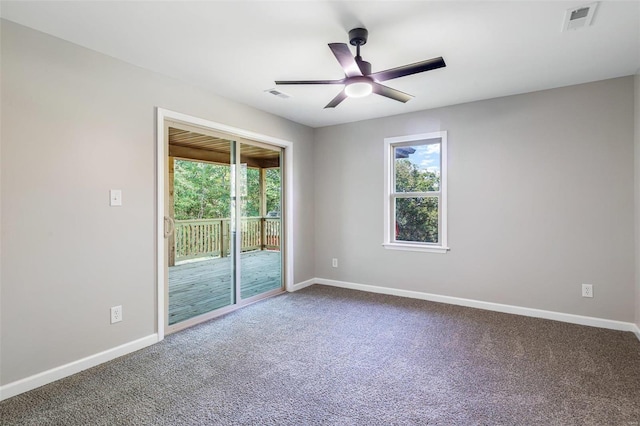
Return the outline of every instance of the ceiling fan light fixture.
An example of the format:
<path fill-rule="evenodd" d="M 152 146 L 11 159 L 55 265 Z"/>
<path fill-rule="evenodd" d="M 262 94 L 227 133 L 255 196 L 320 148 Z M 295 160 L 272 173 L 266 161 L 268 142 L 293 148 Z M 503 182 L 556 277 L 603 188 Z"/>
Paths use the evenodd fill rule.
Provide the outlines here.
<path fill-rule="evenodd" d="M 371 94 L 373 87 L 370 80 L 365 77 L 353 77 L 346 85 L 345 90 L 345 94 L 349 97 L 354 98 L 358 98 L 365 97 Z"/>

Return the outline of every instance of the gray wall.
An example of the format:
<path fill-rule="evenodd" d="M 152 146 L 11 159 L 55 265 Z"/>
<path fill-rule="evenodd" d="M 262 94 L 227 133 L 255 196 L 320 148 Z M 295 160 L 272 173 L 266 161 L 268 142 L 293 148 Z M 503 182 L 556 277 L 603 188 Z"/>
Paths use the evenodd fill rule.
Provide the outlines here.
<path fill-rule="evenodd" d="M 317 129 L 314 143 L 316 227 L 316 276 L 322 278 L 438 294 L 630 322 L 634 322 L 634 160 L 633 77 L 622 78 L 367 121 Z M 448 130 L 449 150 L 449 254 L 394 251 L 383 249 L 383 138 L 439 130 Z M 594 284 L 594 299 L 581 298 L 581 282 Z M 339 268 L 331 268 L 332 257 L 339 258 Z"/>
<path fill-rule="evenodd" d="M 294 207 L 295 283 L 314 277 L 314 238 L 312 129 L 213 95 L 202 90 L 6 21 L 2 21 L 1 230 L 1 384 L 5 384 L 155 333 L 155 107 L 161 107 L 294 142 Z M 123 191 L 123 208 L 108 207 L 108 192 L 112 187 Z M 109 306 L 122 304 L 124 321 L 114 326 L 109 324 Z"/>
<path fill-rule="evenodd" d="M 640 329 L 640 71 L 635 76 L 635 109 L 634 113 L 635 125 L 635 201 L 635 222 L 636 250 L 635 254 L 636 270 L 636 313 L 635 320 L 636 324 Z"/>

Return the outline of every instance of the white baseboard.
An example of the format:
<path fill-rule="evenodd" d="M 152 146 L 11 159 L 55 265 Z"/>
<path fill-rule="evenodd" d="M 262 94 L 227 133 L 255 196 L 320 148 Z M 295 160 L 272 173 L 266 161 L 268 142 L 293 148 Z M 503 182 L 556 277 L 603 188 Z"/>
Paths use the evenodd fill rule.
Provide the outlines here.
<path fill-rule="evenodd" d="M 556 312 L 516 306 L 441 295 L 384 287 L 361 284 L 320 278 L 316 278 L 314 283 L 337 287 L 398 296 L 444 303 L 518 315 L 547 319 L 576 324 L 623 331 L 634 331 L 640 340 L 640 331 L 634 323 Z"/>
<path fill-rule="evenodd" d="M 317 279 L 313 278 L 299 283 L 294 284 L 287 289 L 287 291 L 292 292 L 296 291 L 314 284 L 317 283 Z"/>
<path fill-rule="evenodd" d="M 633 324 L 633 330 L 632 330 L 638 339 L 639 341 L 640 339 L 640 329 L 639 325 L 635 324 Z"/>
<path fill-rule="evenodd" d="M 136 340 L 72 362 L 34 375 L 2 386 L 0 386 L 0 401 L 42 386 L 90 368 L 151 345 L 158 342 L 158 334 L 153 334 Z"/>

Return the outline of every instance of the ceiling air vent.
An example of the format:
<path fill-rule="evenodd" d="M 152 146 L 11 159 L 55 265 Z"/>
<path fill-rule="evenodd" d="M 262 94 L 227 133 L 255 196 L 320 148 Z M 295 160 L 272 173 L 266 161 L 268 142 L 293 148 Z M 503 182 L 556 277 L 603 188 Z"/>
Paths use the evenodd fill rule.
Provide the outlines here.
<path fill-rule="evenodd" d="M 597 6 L 597 3 L 590 4 L 567 10 L 565 16 L 562 31 L 569 31 L 590 26 Z"/>
<path fill-rule="evenodd" d="M 271 89 L 270 89 L 265 90 L 265 92 L 269 93 L 280 98 L 286 99 L 291 97 L 289 95 L 274 88 Z"/>

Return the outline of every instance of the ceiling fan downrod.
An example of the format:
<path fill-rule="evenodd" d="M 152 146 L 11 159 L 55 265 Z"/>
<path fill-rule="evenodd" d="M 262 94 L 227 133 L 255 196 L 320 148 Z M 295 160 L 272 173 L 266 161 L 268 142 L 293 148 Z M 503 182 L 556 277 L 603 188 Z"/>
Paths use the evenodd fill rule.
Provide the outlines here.
<path fill-rule="evenodd" d="M 367 76 L 371 74 L 371 64 L 368 62 L 363 60 L 361 56 L 360 49 L 361 46 L 367 43 L 368 35 L 368 30 L 361 28 L 356 28 L 349 31 L 349 36 L 350 44 L 356 47 L 356 53 L 355 60 L 363 75 Z"/>

